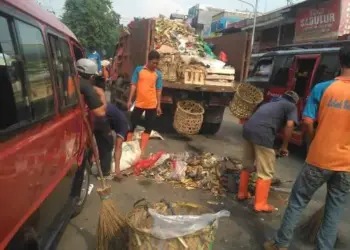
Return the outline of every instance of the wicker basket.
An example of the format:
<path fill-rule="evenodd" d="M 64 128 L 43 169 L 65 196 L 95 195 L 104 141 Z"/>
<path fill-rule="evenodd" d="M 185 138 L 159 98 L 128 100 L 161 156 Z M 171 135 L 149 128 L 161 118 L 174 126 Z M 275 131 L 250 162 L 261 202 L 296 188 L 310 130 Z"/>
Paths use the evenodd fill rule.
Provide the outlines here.
<path fill-rule="evenodd" d="M 131 213 L 127 216 L 127 222 L 129 226 L 129 250 L 181 250 L 185 249 L 192 250 L 202 249 L 205 250 L 211 250 L 215 237 L 216 230 L 217 228 L 215 223 L 209 225 L 205 228 L 192 234 L 182 237 L 165 240 L 157 238 L 151 234 L 153 219 L 148 212 L 148 208 L 154 208 L 158 213 L 166 215 L 199 215 L 207 213 L 211 213 L 214 212 L 205 207 L 189 203 L 178 202 L 174 203 L 161 202 L 150 204 L 145 202 L 142 204 L 136 205 Z M 168 209 L 170 205 L 172 209 Z"/>
<path fill-rule="evenodd" d="M 173 127 L 174 125 L 175 130 L 180 134 L 189 135 L 193 135 L 198 134 L 201 128 L 203 121 L 204 113 L 204 109 L 202 105 L 194 101 L 188 100 L 182 100 L 184 101 L 179 101 L 177 104 L 177 108 L 175 113 Z"/>
<path fill-rule="evenodd" d="M 230 108 L 231 113 L 236 117 L 240 119 L 246 119 L 250 117 L 254 111 L 257 105 L 263 101 L 263 93 L 257 88 L 249 84 L 241 84 L 238 86 L 232 101 L 229 106 Z"/>

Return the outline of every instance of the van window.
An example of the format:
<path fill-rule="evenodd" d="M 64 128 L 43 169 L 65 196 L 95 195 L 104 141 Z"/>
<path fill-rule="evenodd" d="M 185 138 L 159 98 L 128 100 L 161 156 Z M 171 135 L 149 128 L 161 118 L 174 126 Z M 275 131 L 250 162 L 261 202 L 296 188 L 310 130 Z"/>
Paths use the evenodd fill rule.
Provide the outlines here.
<path fill-rule="evenodd" d="M 20 74 L 20 64 L 17 60 L 18 56 L 18 49 L 15 44 L 14 39 L 13 32 L 10 28 L 9 21 L 0 15 L 0 84 L 0 130 L 10 129 L 10 127 L 24 121 L 30 121 L 30 112 L 27 104 L 25 98 L 23 86 L 23 75 Z"/>
<path fill-rule="evenodd" d="M 282 55 L 284 56 L 279 56 L 275 57 L 274 63 L 275 69 L 274 76 L 271 83 L 274 86 L 284 87 L 287 86 L 288 81 L 289 77 L 289 72 L 291 65 L 292 67 L 293 60 L 293 56 L 291 55 Z"/>
<path fill-rule="evenodd" d="M 80 59 L 84 57 L 82 50 L 78 46 L 74 45 L 73 46 L 74 53 L 75 57 L 75 60 L 78 61 Z"/>
<path fill-rule="evenodd" d="M 316 72 L 313 84 L 314 85 L 321 82 L 331 80 L 333 79 L 340 74 L 340 64 L 338 56 L 338 52 L 333 54 L 324 54 L 321 59 L 321 61 Z"/>
<path fill-rule="evenodd" d="M 60 107 L 63 108 L 77 104 L 77 94 L 75 90 L 74 84 L 75 78 L 75 71 L 72 57 L 71 57 L 69 45 L 65 40 L 57 37 L 53 35 L 49 35 L 49 39 L 54 66 L 56 79 L 58 85 L 60 100 Z"/>
<path fill-rule="evenodd" d="M 35 27 L 20 21 L 16 21 L 16 27 L 18 28 L 19 42 L 22 48 L 25 64 L 25 71 L 28 83 L 29 83 L 28 92 L 31 105 L 32 115 L 35 120 L 46 117 L 54 113 L 54 97 L 47 55 L 42 33 L 39 29 Z"/>

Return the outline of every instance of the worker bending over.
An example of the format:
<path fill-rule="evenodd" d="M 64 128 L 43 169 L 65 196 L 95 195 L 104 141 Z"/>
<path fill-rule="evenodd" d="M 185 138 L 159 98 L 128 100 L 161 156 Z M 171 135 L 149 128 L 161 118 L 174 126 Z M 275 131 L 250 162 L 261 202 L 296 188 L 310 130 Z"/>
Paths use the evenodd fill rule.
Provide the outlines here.
<path fill-rule="evenodd" d="M 248 186 L 250 173 L 254 171 L 256 166 L 257 175 L 254 210 L 257 212 L 271 212 L 275 210 L 273 206 L 268 204 L 268 197 L 271 184 L 274 173 L 274 169 L 276 157 L 274 147 L 274 142 L 278 132 L 284 127 L 284 138 L 280 153 L 284 155 L 288 155 L 288 143 L 292 135 L 294 126 L 298 121 L 298 114 L 296 104 L 299 99 L 298 95 L 292 91 L 287 91 L 282 97 L 277 100 L 262 105 L 257 110 L 243 126 L 243 136 L 245 140 L 244 145 L 243 162 L 243 169 L 240 175 L 240 180 L 238 196 L 238 200 L 244 200 L 249 198 Z"/>
<path fill-rule="evenodd" d="M 128 129 L 128 123 L 126 118 L 123 113 L 111 104 L 107 104 L 103 89 L 99 87 L 95 80 L 97 70 L 98 70 L 97 64 L 91 60 L 86 58 L 78 60 L 77 65 L 78 71 L 81 79 L 80 82 L 92 89 L 99 97 L 99 102 L 102 103 L 105 111 L 103 115 L 94 116 L 94 133 L 98 149 L 101 166 L 103 174 L 106 178 L 112 179 L 115 175 L 120 176 L 120 162 L 122 150 L 122 143 L 125 139 Z M 113 146 L 115 149 L 114 155 L 115 163 L 115 173 L 110 174 L 111 167 Z M 114 145 L 114 138 L 113 140 L 112 129 L 116 135 L 116 141 Z"/>
<path fill-rule="evenodd" d="M 333 249 L 336 241 L 337 233 L 337 227 L 348 200 L 350 187 L 350 48 L 342 48 L 339 53 L 339 58 L 342 69 L 341 75 L 333 80 L 317 84 L 313 89 L 308 99 L 303 115 L 303 119 L 309 135 L 312 140 L 307 156 L 306 163 L 298 176 L 293 186 L 289 199 L 289 203 L 282 220 L 282 223 L 275 237 L 272 241 L 266 242 L 264 246 L 266 250 L 286 250 L 289 246 L 292 239 L 294 230 L 300 218 L 302 212 L 309 202 L 314 194 L 323 184 L 327 183 L 327 192 L 324 217 L 316 239 L 316 250 L 329 250 Z M 316 133 L 314 124 L 317 118 L 318 123 Z"/>
<path fill-rule="evenodd" d="M 132 140 L 134 130 L 139 124 L 143 114 L 145 111 L 145 120 L 146 118 L 145 130 L 141 136 L 140 148 L 143 153 L 149 141 L 150 133 L 152 132 L 157 115 L 161 115 L 161 102 L 162 80 L 162 76 L 161 72 L 157 70 L 160 58 L 160 54 L 156 51 L 151 51 L 148 56 L 148 61 L 146 65 L 137 67 L 133 73 L 130 93 L 127 105 L 128 111 L 130 111 L 132 106 L 134 96 L 136 95 L 135 107 L 131 115 L 131 120 L 132 126 L 127 139 Z"/>

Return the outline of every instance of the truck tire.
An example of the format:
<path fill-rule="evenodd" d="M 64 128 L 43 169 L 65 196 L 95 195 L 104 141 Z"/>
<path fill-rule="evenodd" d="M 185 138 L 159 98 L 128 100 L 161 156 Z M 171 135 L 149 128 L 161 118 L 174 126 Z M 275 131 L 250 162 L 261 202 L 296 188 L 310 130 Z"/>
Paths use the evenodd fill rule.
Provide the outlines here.
<path fill-rule="evenodd" d="M 83 209 L 88 196 L 88 191 L 90 183 L 90 176 L 91 168 L 89 159 L 90 153 L 86 152 L 84 158 L 82 165 L 78 169 L 74 178 L 71 196 L 73 198 L 78 197 L 78 200 L 75 207 L 72 217 L 75 217 L 81 213 Z"/>
<path fill-rule="evenodd" d="M 39 250 L 40 246 L 38 236 L 36 231 L 31 227 L 24 226 L 19 230 L 6 248 L 6 250 Z"/>
<path fill-rule="evenodd" d="M 203 123 L 200 133 L 204 135 L 214 135 L 220 130 L 221 124 L 222 123 Z"/>

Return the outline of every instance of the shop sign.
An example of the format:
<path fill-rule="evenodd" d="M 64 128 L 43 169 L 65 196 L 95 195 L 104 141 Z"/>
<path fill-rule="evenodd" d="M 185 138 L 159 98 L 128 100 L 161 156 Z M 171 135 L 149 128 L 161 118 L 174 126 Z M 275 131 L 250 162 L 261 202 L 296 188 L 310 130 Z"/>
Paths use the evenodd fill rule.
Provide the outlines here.
<path fill-rule="evenodd" d="M 338 37 L 338 33 L 341 16 L 341 0 L 330 0 L 330 1 L 312 6 L 312 7 L 300 9 L 297 13 L 295 29 L 295 42 L 304 42 L 318 40 L 324 40 L 336 38 Z"/>
<path fill-rule="evenodd" d="M 342 0 L 342 4 L 341 9 L 342 9 L 341 14 L 341 19 L 339 29 L 339 36 L 342 36 L 350 34 L 350 0 Z"/>

